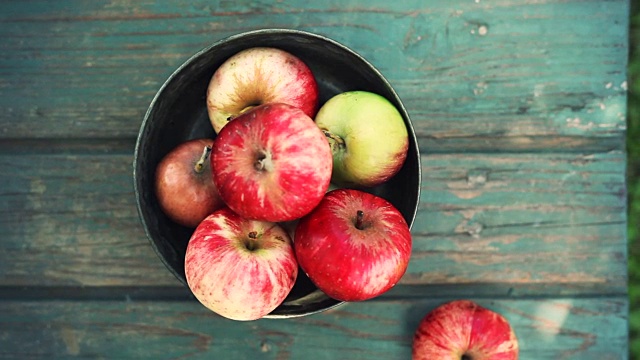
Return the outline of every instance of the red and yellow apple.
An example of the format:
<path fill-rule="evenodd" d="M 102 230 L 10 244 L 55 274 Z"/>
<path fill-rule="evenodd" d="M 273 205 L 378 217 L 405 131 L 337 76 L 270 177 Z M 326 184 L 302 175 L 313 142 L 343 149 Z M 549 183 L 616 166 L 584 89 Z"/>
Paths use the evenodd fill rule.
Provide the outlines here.
<path fill-rule="evenodd" d="M 194 228 L 207 216 L 215 210 L 223 206 L 222 200 L 212 179 L 212 175 L 209 156 L 214 140 L 210 139 L 195 139 L 181 143 L 162 158 L 156 169 L 155 178 L 155 193 L 160 206 L 164 213 L 175 222 L 184 226 Z"/>
<path fill-rule="evenodd" d="M 233 211 L 246 218 L 274 222 L 283 222 L 298 219 L 312 210 L 320 201 L 329 187 L 332 168 L 332 155 L 324 135 L 311 119 L 301 109 L 282 103 L 272 103 L 258 106 L 244 113 L 222 128 L 216 139 L 212 151 L 211 160 L 214 181 L 224 201 Z"/>
<path fill-rule="evenodd" d="M 410 259 L 412 242 L 409 228 L 403 216 L 393 205 L 383 198 L 356 189 L 338 189 L 328 192 L 318 206 L 299 221 L 295 231 L 294 245 L 296 256 L 301 267 L 310 279 L 319 289 L 332 298 L 343 301 L 361 301 L 373 298 L 387 291 L 397 283 L 406 271 Z"/>
<path fill-rule="evenodd" d="M 419 324 L 413 339 L 412 360 L 517 360 L 519 350 L 517 338 L 508 321 L 500 314 L 483 307 L 472 301 L 466 300 L 456 300 L 439 306 L 427 314 Z"/>
<path fill-rule="evenodd" d="M 382 96 L 371 92 L 363 91 L 347 91 L 334 96 L 321 106 L 315 118 L 315 122 L 325 134 L 331 146 L 334 160 L 333 175 L 333 182 L 350 186 L 372 187 L 387 181 L 397 173 L 403 165 L 407 156 L 409 141 L 408 132 L 402 116 L 396 107 L 388 100 Z"/>
<path fill-rule="evenodd" d="M 286 51 L 270 47 L 253 47 L 236 53 L 224 62 L 214 73 L 209 83 L 206 94 L 209 119 L 217 134 L 231 120 L 252 107 L 268 103 L 284 103 L 299 108 L 309 117 L 314 118 L 318 105 L 318 88 L 316 80 L 311 70 L 301 59 Z"/>
<path fill-rule="evenodd" d="M 258 319 L 268 314 L 281 304 L 292 289 L 298 275 L 298 267 L 290 238 L 284 229 L 273 223 L 245 219 L 236 214 L 227 207 L 218 210 L 203 220 L 192 235 L 188 244 L 185 259 L 185 272 L 188 285 L 195 297 L 207 308 L 226 318 L 244 321 Z"/>

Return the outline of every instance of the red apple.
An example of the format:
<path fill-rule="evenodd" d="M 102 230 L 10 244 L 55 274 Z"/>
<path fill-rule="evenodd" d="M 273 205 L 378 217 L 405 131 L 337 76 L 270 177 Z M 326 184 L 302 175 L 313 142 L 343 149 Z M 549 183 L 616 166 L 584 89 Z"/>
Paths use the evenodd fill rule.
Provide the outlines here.
<path fill-rule="evenodd" d="M 208 215 L 224 205 L 212 178 L 209 155 L 214 142 L 212 139 L 193 139 L 180 144 L 162 158 L 156 169 L 155 178 L 155 192 L 161 208 L 166 215 L 178 224 L 194 228 Z"/>
<path fill-rule="evenodd" d="M 211 158 L 214 180 L 224 201 L 233 211 L 246 218 L 274 222 L 280 222 L 294 220 L 308 213 L 319 203 L 329 186 L 332 166 L 332 155 L 324 135 L 311 119 L 302 110 L 286 104 L 279 103 L 258 106 L 243 114 L 225 126 L 218 135 L 214 144 Z"/>
<path fill-rule="evenodd" d="M 413 344 L 413 360 L 431 360 L 435 359 L 444 360 L 517 360 L 519 351 L 518 342 L 514 332 L 506 319 L 501 315 L 468 300 L 457 300 L 442 305 L 433 310 L 422 319 L 415 333 Z"/>
<path fill-rule="evenodd" d="M 295 237 L 295 230 L 298 224 L 300 219 L 295 219 L 295 220 L 278 223 L 278 224 L 284 228 L 292 239 Z M 329 188 L 328 186 L 327 192 L 340 188 L 338 186 L 332 183 L 330 183 Z"/>
<path fill-rule="evenodd" d="M 332 298 L 343 301 L 361 301 L 375 297 L 387 291 L 397 283 L 406 271 L 410 258 L 412 241 L 409 227 L 402 215 L 392 204 L 380 197 L 362 191 L 351 189 L 338 189 L 329 192 L 313 211 L 301 219 L 295 231 L 294 247 L 299 264 L 314 284 L 322 291 Z"/>
<path fill-rule="evenodd" d="M 266 103 L 285 103 L 299 108 L 308 116 L 313 118 L 317 110 L 318 102 L 318 87 L 313 73 L 303 61 L 289 52 L 280 49 L 268 47 L 254 47 L 239 52 L 229 58 L 214 72 L 207 89 L 207 105 L 209 117 L 216 134 L 232 119 L 251 108 Z"/>
<path fill-rule="evenodd" d="M 188 244 L 185 259 L 185 272 L 188 285 L 195 296 L 204 306 L 224 317 L 235 320 L 255 320 L 268 314 L 281 304 L 293 287 L 298 273 L 298 268 L 290 238 L 284 229 L 273 223 L 245 219 L 225 207 L 205 218 L 195 230 Z"/>

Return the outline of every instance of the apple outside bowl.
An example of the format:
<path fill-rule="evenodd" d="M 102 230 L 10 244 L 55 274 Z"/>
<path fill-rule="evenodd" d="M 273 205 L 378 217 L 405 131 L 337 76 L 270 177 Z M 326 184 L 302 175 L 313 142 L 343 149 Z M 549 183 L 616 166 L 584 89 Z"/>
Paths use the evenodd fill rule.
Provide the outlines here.
<path fill-rule="evenodd" d="M 208 117 L 206 102 L 206 90 L 213 73 L 227 58 L 244 49 L 259 46 L 276 47 L 296 55 L 310 67 L 318 84 L 320 105 L 338 93 L 354 90 L 370 91 L 386 97 L 401 112 L 409 133 L 409 146 L 407 158 L 402 168 L 393 178 L 381 185 L 367 190 L 388 200 L 401 212 L 408 224 L 412 225 L 417 211 L 420 195 L 421 173 L 419 151 L 413 127 L 406 110 L 398 96 L 390 84 L 376 68 L 356 52 L 333 40 L 320 35 L 297 30 L 275 29 L 264 29 L 237 34 L 212 44 L 194 55 L 183 64 L 166 80 L 153 99 L 145 115 L 139 132 L 135 149 L 133 174 L 135 193 L 140 220 L 154 250 L 171 273 L 186 286 L 184 263 L 186 249 L 193 230 L 174 223 L 162 211 L 154 192 L 154 173 L 159 162 L 167 153 L 181 143 L 194 138 L 215 138 L 215 133 Z M 315 287 L 301 270 L 294 288 L 282 304 L 265 317 L 270 318 L 285 318 L 309 315 L 335 307 L 343 303 L 329 297 Z"/>

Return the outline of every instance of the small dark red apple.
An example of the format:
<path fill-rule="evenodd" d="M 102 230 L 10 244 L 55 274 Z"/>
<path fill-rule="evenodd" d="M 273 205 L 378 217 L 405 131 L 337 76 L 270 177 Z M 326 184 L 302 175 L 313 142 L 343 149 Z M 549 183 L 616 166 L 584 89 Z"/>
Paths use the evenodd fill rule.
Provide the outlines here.
<path fill-rule="evenodd" d="M 163 157 L 156 169 L 155 184 L 155 192 L 161 208 L 166 215 L 178 224 L 188 227 L 194 228 L 207 216 L 224 205 L 217 189 L 213 181 L 209 158 L 214 139 L 193 139 L 180 144 Z"/>
<path fill-rule="evenodd" d="M 406 271 L 410 259 L 412 242 L 409 227 L 401 213 L 385 199 L 363 191 L 351 189 L 337 189 L 327 193 L 317 207 L 299 221 L 295 231 L 294 246 L 299 264 L 313 283 L 328 296 L 341 301 L 361 301 L 375 297 L 387 291 L 397 283 Z"/>
<path fill-rule="evenodd" d="M 456 300 L 439 306 L 427 314 L 421 321 L 414 335 L 412 360 L 517 360 L 519 351 L 518 342 L 514 332 L 507 320 L 501 315 L 468 300 Z"/>

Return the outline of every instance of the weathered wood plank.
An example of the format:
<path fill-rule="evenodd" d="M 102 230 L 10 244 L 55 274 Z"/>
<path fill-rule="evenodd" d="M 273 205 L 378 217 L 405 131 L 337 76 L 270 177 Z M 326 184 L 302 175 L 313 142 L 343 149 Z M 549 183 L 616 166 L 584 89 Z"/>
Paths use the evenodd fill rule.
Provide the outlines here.
<path fill-rule="evenodd" d="M 532 154 L 510 155 L 455 155 L 423 156 L 423 187 L 420 210 L 412 231 L 416 239 L 409 273 L 402 279 L 405 284 L 429 283 L 448 284 L 461 283 L 496 282 L 539 284 L 557 283 L 570 289 L 575 283 L 591 284 L 593 289 L 611 288 L 621 292 L 626 292 L 626 203 L 624 179 L 624 156 L 619 153 L 589 155 L 549 155 L 543 156 Z"/>
<path fill-rule="evenodd" d="M 627 359 L 627 325 L 624 154 L 628 0 L 385 1 L 263 2 L 228 1 L 28 0 L 0 1 L 0 153 L 0 358 L 136 358 L 394 359 L 409 358 L 411 336 L 421 316 L 445 300 L 467 296 L 502 313 L 511 321 L 520 339 L 522 359 Z M 131 177 L 132 148 L 141 120 L 154 93 L 173 70 L 196 51 L 230 34 L 266 27 L 296 28 L 324 34 L 353 48 L 377 66 L 398 91 L 414 121 L 423 154 L 423 184 L 420 210 L 413 231 L 415 252 L 402 283 L 380 298 L 304 318 L 243 323 L 224 320 L 207 311 L 170 275 L 153 252 L 138 221 Z"/>
<path fill-rule="evenodd" d="M 0 302 L 0 356 L 4 359 L 68 358 L 173 359 L 223 358 L 228 359 L 319 359 L 409 359 L 413 333 L 420 319 L 429 311 L 448 299 L 380 300 L 348 304 L 336 309 L 306 317 L 284 320 L 265 319 L 252 322 L 235 322 L 218 317 L 196 302 L 11 302 Z M 511 323 L 519 339 L 521 360 L 568 359 L 618 360 L 627 358 L 626 310 L 628 305 L 625 297 L 612 298 L 511 300 L 475 300 L 480 304 L 503 314 Z"/>
<path fill-rule="evenodd" d="M 353 48 L 375 64 L 397 89 L 415 123 L 423 148 L 435 151 L 467 149 L 484 151 L 513 149 L 622 149 L 625 123 L 628 0 L 463 1 L 391 2 L 382 0 L 364 1 L 277 3 L 249 5 L 240 1 L 191 1 L 155 2 L 70 0 L 62 2 L 36 1 L 7 1 L 0 3 L 0 109 L 0 138 L 134 138 L 150 100 L 163 81 L 182 62 L 204 46 L 237 32 L 268 27 L 296 28 L 327 35 Z"/>
<path fill-rule="evenodd" d="M 68 285 L 175 284 L 173 277 L 168 274 L 151 249 L 137 216 L 132 179 L 131 155 L 112 156 L 108 155 L 25 155 L 4 157 L 0 161 L 2 188 L 0 198 L 0 228 L 3 250 L 0 271 L 3 275 L 1 284 L 42 285 L 64 284 Z"/>
<path fill-rule="evenodd" d="M 579 154 L 440 154 L 422 156 L 423 184 L 420 208 L 413 230 L 414 239 L 413 256 L 408 272 L 402 280 L 403 285 L 430 285 L 430 290 L 459 295 L 461 283 L 475 296 L 498 294 L 524 295 L 537 292 L 541 294 L 626 294 L 626 262 L 624 172 L 624 154 L 614 153 L 587 155 Z M 26 151 L 0 155 L 0 271 L 0 286 L 45 286 L 175 286 L 179 284 L 166 270 L 152 250 L 138 220 L 133 191 L 130 153 L 74 152 L 45 155 Z"/>

